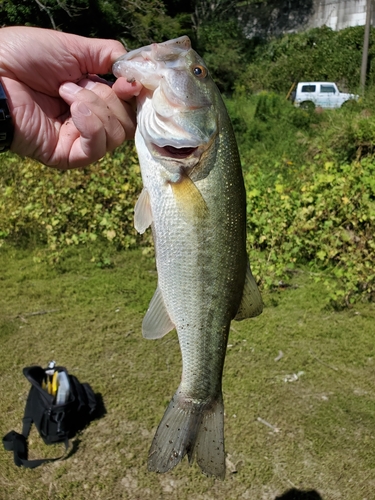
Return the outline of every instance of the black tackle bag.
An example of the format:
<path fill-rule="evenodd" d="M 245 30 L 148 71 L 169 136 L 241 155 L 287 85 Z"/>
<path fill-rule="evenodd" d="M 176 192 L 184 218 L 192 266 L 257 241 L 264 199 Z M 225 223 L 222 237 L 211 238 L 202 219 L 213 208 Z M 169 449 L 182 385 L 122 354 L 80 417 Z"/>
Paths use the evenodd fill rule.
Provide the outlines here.
<path fill-rule="evenodd" d="M 65 371 L 69 381 L 69 395 L 67 401 L 63 404 L 56 404 L 55 397 L 47 392 L 43 387 L 46 374 L 46 370 L 39 366 L 31 366 L 23 369 L 23 373 L 32 385 L 27 400 L 24 414 L 22 434 L 12 431 L 3 437 L 3 445 L 6 450 L 14 452 L 14 461 L 17 466 L 23 466 L 29 468 L 34 468 L 44 463 L 63 458 L 28 460 L 27 439 L 33 422 L 45 444 L 64 442 L 67 451 L 69 446 L 69 440 L 85 427 L 95 418 L 95 411 L 97 407 L 97 402 L 94 392 L 88 383 L 80 383 L 74 375 L 70 375 L 64 367 L 54 367 L 57 372 Z"/>

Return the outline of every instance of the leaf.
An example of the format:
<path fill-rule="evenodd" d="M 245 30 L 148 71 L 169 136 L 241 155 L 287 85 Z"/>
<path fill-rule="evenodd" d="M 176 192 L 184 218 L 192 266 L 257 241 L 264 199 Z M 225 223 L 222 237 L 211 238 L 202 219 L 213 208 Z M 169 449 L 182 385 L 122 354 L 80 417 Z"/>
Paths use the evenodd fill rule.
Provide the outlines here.
<path fill-rule="evenodd" d="M 112 229 L 113 230 L 109 230 L 105 232 L 107 239 L 111 241 L 116 237 L 116 232 Z"/>

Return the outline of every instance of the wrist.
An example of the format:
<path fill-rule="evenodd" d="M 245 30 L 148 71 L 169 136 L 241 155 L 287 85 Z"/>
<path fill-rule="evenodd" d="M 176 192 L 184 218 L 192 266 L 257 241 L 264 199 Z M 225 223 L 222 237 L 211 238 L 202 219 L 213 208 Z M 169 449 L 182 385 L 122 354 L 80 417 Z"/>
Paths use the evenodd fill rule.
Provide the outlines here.
<path fill-rule="evenodd" d="M 8 99 L 3 85 L 0 79 L 0 153 L 9 150 L 13 140 L 14 134 L 14 130 L 12 118 L 10 112 Z"/>

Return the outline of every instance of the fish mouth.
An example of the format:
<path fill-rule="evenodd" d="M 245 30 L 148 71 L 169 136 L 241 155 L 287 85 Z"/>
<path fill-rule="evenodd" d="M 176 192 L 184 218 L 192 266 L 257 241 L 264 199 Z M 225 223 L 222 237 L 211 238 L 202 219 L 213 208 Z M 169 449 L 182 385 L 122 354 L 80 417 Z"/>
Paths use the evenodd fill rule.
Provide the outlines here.
<path fill-rule="evenodd" d="M 162 147 L 153 144 L 154 149 L 159 155 L 167 158 L 176 159 L 184 159 L 189 157 L 193 155 L 197 151 L 198 147 L 184 147 L 178 148 L 171 145 L 167 145 Z"/>

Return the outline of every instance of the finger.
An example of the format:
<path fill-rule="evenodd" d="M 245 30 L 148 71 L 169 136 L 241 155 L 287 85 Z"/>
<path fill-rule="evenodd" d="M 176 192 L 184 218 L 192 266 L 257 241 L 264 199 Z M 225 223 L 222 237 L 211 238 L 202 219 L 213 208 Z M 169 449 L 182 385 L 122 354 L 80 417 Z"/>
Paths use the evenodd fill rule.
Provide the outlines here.
<path fill-rule="evenodd" d="M 89 38 L 53 30 L 20 26 L 1 28 L 2 68 L 2 75 L 12 77 L 27 84 L 32 89 L 50 96 L 56 96 L 58 87 L 66 80 L 77 82 L 86 74 L 103 74 L 110 73 L 114 62 L 127 52 L 119 41 L 105 39 Z"/>
<path fill-rule="evenodd" d="M 89 109 L 101 120 L 107 135 L 107 150 L 112 150 L 125 140 L 134 137 L 135 125 L 135 115 L 133 110 L 129 104 L 121 101 L 112 90 L 110 86 L 88 80 L 82 80 L 79 86 L 70 82 L 63 84 L 60 88 L 60 94 L 67 103 L 72 105 L 75 102 L 84 102 Z"/>
<path fill-rule="evenodd" d="M 55 166 L 60 169 L 68 169 L 84 167 L 96 161 L 104 156 L 107 150 L 107 145 L 106 132 L 101 119 L 94 114 L 84 103 L 77 101 L 71 107 L 71 111 L 72 117 L 61 126 L 59 136 L 59 140 L 53 156 L 50 160 L 50 164 Z"/>
<path fill-rule="evenodd" d="M 134 97 L 139 95 L 143 87 L 138 81 L 130 82 L 125 78 L 121 77 L 116 80 L 112 86 L 112 89 L 121 100 L 127 101 Z"/>
<path fill-rule="evenodd" d="M 76 102 L 71 107 L 72 119 L 77 129 L 80 133 L 80 137 L 75 140 L 72 146 L 69 158 L 69 162 L 70 168 L 73 168 L 92 163 L 103 157 L 109 149 L 106 130 L 103 126 L 103 122 L 101 118 L 95 115 L 90 108 L 88 108 L 84 102 Z"/>
<path fill-rule="evenodd" d="M 134 137 L 136 123 L 135 114 L 132 103 L 128 102 L 123 102 L 116 94 L 113 90 L 111 85 L 107 83 L 103 85 L 103 83 L 89 79 L 82 79 L 78 85 L 92 92 L 102 99 L 112 113 L 122 125 L 127 139 Z M 107 114 L 107 109 L 103 109 L 97 108 L 98 102 L 93 100 L 93 104 L 95 107 L 95 112 L 98 116 L 103 115 L 104 121 Z"/>
<path fill-rule="evenodd" d="M 83 69 L 82 74 L 88 73 L 97 74 L 102 74 L 111 73 L 111 69 L 114 62 L 120 57 L 126 53 L 124 46 L 118 41 L 108 39 L 88 38 L 77 35 L 64 34 L 61 35 L 66 37 L 66 43 L 70 51 L 72 44 L 76 45 L 76 49 L 74 52 L 79 61 L 80 65 Z"/>

